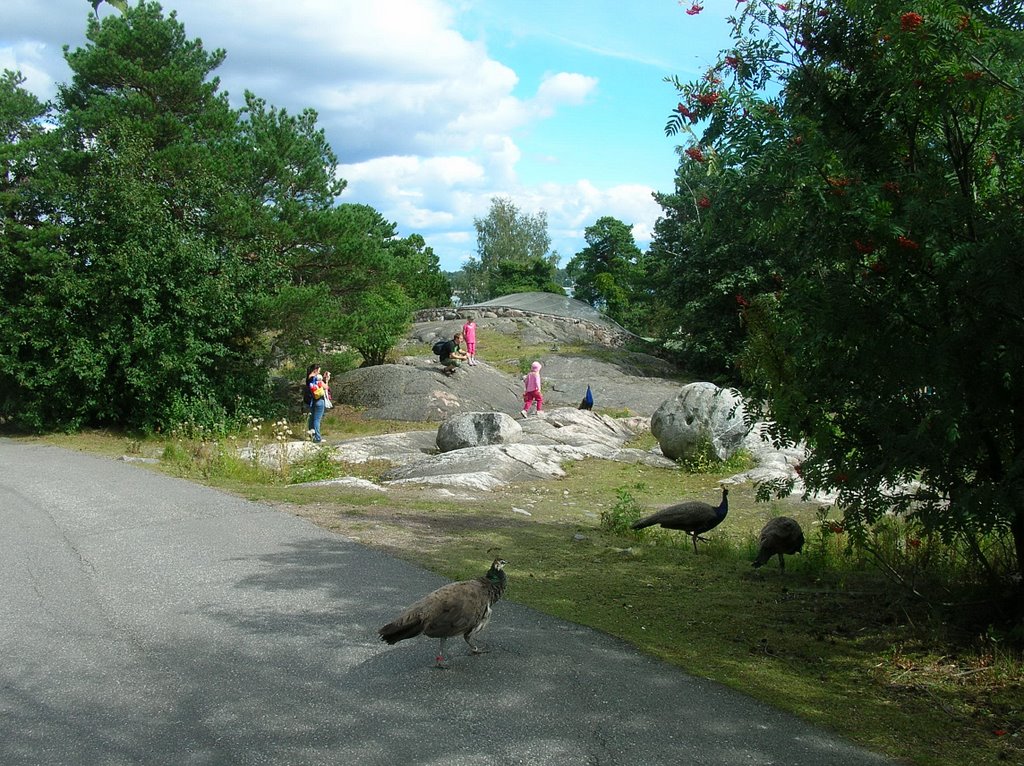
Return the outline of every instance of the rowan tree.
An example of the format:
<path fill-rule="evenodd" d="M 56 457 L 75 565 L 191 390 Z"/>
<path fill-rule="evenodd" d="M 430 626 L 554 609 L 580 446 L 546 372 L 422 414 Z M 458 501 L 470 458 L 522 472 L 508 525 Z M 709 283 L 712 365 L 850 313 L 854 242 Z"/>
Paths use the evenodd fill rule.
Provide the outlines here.
<path fill-rule="evenodd" d="M 700 81 L 676 82 L 681 100 L 666 128 L 691 137 L 685 161 L 700 164 L 710 154 L 718 165 L 705 190 L 697 182 L 694 193 L 716 211 L 716 226 L 698 231 L 689 246 L 707 255 L 718 238 L 749 243 L 755 263 L 771 263 L 778 279 L 745 296 L 739 308 L 750 334 L 741 362 L 749 393 L 772 420 L 777 438 L 808 441 L 812 452 L 800 469 L 808 490 L 835 491 L 855 538 L 887 512 L 896 512 L 947 540 L 966 539 L 980 567 L 994 576 L 1007 566 L 1024 573 L 1024 289 L 1020 252 L 1024 243 L 1024 19 L 1017 3 L 866 0 L 743 3 L 732 21 L 734 43 Z M 739 251 L 710 264 L 720 282 L 743 275 Z M 984 541 L 1008 534 L 1015 555 L 999 562 Z"/>

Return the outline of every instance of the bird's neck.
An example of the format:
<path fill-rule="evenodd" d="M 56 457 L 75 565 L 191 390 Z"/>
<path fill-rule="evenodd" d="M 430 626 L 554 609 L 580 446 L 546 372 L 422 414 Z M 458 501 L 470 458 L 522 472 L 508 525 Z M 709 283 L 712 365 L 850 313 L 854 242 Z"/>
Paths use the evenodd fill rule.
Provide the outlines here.
<path fill-rule="evenodd" d="M 492 604 L 501 598 L 505 589 L 507 582 L 507 577 L 503 571 L 491 569 L 486 575 L 485 579 L 490 591 L 490 602 Z"/>

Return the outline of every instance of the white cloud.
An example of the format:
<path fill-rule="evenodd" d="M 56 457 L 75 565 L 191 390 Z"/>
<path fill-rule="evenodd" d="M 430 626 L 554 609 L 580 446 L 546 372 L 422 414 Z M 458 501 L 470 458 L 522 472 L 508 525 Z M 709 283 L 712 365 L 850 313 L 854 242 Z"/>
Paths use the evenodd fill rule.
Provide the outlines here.
<path fill-rule="evenodd" d="M 54 59 L 52 52 L 43 42 L 33 41 L 25 41 L 17 44 L 0 48 L 0 70 L 20 71 L 26 80 L 23 87 L 35 94 L 42 100 L 49 100 L 56 94 L 55 82 L 48 71 L 51 67 L 48 60 Z"/>
<path fill-rule="evenodd" d="M 509 196 L 524 213 L 546 212 L 553 249 L 558 250 L 563 265 L 584 246 L 584 230 L 602 216 L 612 216 L 632 226 L 635 240 L 642 249 L 648 245 L 656 222 L 662 211 L 652 197 L 653 188 L 637 184 L 624 184 L 601 188 L 585 179 L 571 184 L 545 184 L 535 187 L 493 185 L 493 176 L 484 166 L 462 157 L 451 157 L 426 159 L 407 156 L 383 158 L 340 168 L 341 174 L 350 182 L 342 200 L 357 199 L 376 208 L 389 220 L 396 222 L 403 234 L 420 232 L 442 257 L 442 267 L 448 270 L 456 269 L 469 257 L 475 255 L 476 240 L 473 218 L 487 215 L 493 196 Z"/>
<path fill-rule="evenodd" d="M 547 210 L 553 246 L 559 250 L 563 264 L 585 246 L 583 239 L 585 229 L 604 216 L 614 217 L 631 226 L 634 238 L 641 250 L 649 244 L 654 226 L 663 211 L 652 196 L 654 190 L 644 185 L 626 184 L 600 188 L 584 178 L 572 185 L 545 184 L 533 191 L 532 204 L 535 208 Z"/>
<path fill-rule="evenodd" d="M 553 69 L 535 84 L 522 82 L 514 68 L 495 58 L 481 40 L 469 39 L 457 30 L 457 7 L 441 0 L 245 0 L 177 0 L 174 6 L 189 38 L 201 38 L 207 50 L 226 49 L 226 63 L 214 73 L 237 105 L 245 89 L 293 113 L 312 106 L 341 164 L 338 172 L 350 183 L 341 201 L 371 204 L 406 234 L 421 233 L 442 257 L 443 268 L 453 269 L 476 251 L 473 218 L 485 215 L 494 196 L 508 196 L 526 212 L 547 211 L 553 244 L 566 260 L 582 247 L 582 230 L 604 214 L 634 224 L 637 241 L 645 244 L 660 210 L 644 185 L 613 184 L 604 189 L 586 180 L 526 187 L 520 179 L 524 160 L 519 141 L 562 113 L 588 106 L 600 85 L 597 76 Z M 54 95 L 54 82 L 65 82 L 70 75 L 60 53 L 61 45 L 82 46 L 90 6 L 80 0 L 52 0 L 38 5 L 27 0 L 5 0 L 0 5 L 0 67 L 20 69 L 29 79 L 29 88 L 45 99 Z M 556 140 L 541 149 L 547 165 L 562 172 Z M 102 3 L 100 16 L 117 13 Z"/>
<path fill-rule="evenodd" d="M 578 105 L 583 103 L 588 95 L 596 88 L 598 82 L 597 78 L 585 76 L 580 74 L 564 72 L 545 76 L 540 85 L 534 101 L 541 107 L 541 113 L 548 114 L 558 106 L 565 104 L 570 105 Z"/>

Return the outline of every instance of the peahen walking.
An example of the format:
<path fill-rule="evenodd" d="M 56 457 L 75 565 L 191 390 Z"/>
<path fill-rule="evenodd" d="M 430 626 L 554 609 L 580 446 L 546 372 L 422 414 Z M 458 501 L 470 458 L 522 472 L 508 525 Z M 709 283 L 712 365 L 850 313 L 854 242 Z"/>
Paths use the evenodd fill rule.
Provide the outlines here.
<path fill-rule="evenodd" d="M 507 577 L 503 569 L 506 563 L 503 559 L 495 559 L 487 573 L 479 578 L 447 584 L 423 597 L 408 607 L 401 615 L 378 631 L 381 639 L 390 645 L 421 634 L 441 640 L 435 667 L 446 668 L 445 645 L 447 638 L 462 635 L 474 654 L 485 652 L 472 640 L 486 625 L 491 615 L 492 607 L 502 596 L 507 584 Z"/>
<path fill-rule="evenodd" d="M 758 553 L 751 566 L 757 568 L 768 562 L 773 555 L 778 555 L 781 572 L 785 569 L 784 555 L 791 555 L 801 551 L 804 543 L 804 535 L 798 521 L 789 517 L 782 516 L 772 519 L 764 526 L 760 534 Z"/>
<path fill-rule="evenodd" d="M 721 503 L 716 507 L 702 501 L 686 501 L 665 508 L 632 524 L 632 529 L 640 529 L 655 525 L 668 529 L 684 531 L 691 535 L 695 552 L 697 552 L 697 540 L 708 541 L 701 534 L 718 526 L 725 518 L 728 512 L 728 489 L 723 486 Z"/>

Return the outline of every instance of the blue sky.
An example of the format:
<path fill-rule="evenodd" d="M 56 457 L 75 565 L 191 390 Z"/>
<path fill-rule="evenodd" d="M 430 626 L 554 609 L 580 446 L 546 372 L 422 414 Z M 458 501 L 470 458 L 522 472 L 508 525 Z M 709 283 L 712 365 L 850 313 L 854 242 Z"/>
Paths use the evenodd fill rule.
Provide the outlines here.
<path fill-rule="evenodd" d="M 492 196 L 509 197 L 524 213 L 547 212 L 553 250 L 560 252 L 562 265 L 584 246 L 583 230 L 605 214 L 632 224 L 637 242 L 644 249 L 661 210 L 651 198 L 652 191 L 672 191 L 678 139 L 664 137 L 664 122 L 678 99 L 663 77 L 697 78 L 729 43 L 726 18 L 736 6 L 733 0 L 706 0 L 702 14 L 690 16 L 676 0 L 595 1 L 485 0 L 167 0 L 162 7 L 176 12 L 189 37 L 200 38 L 208 49 L 225 48 L 228 58 L 216 74 L 237 105 L 245 88 L 290 112 L 315 108 L 349 185 L 340 201 L 372 204 L 405 235 L 419 232 L 440 257 L 443 270 L 454 270 L 477 251 L 473 218 L 486 216 Z M 0 68 L 21 70 L 30 90 L 47 99 L 69 76 L 61 47 L 83 45 L 89 0 L 5 0 L 0 6 Z M 100 16 L 117 12 L 103 3 Z"/>

